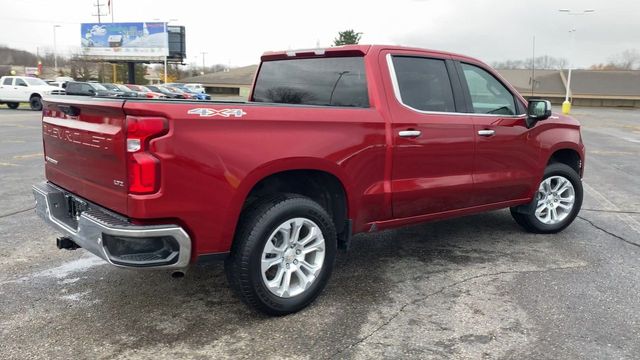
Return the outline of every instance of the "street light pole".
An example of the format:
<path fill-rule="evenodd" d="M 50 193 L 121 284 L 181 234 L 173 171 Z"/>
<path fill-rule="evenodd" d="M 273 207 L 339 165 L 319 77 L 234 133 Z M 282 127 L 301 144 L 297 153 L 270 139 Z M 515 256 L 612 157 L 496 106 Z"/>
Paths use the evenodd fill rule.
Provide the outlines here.
<path fill-rule="evenodd" d="M 56 28 L 58 28 L 62 26 L 60 25 L 53 25 L 53 31 L 54 51 L 54 66 L 56 74 L 56 77 L 58 73 L 57 54 L 57 45 L 56 32 Z"/>
<path fill-rule="evenodd" d="M 565 100 L 562 105 L 562 110 L 563 114 L 569 114 L 571 109 L 571 103 L 569 100 L 570 89 L 571 83 L 572 70 L 574 66 L 573 62 L 575 57 L 574 55 L 576 39 L 575 36 L 576 29 L 572 26 L 569 32 L 571 35 L 570 56 L 568 68 L 567 80 L 565 96 Z M 580 11 L 573 11 L 569 9 L 559 9 L 558 11 L 566 14 L 570 16 L 582 16 L 590 14 L 596 11 L 593 9 L 588 9 Z"/>

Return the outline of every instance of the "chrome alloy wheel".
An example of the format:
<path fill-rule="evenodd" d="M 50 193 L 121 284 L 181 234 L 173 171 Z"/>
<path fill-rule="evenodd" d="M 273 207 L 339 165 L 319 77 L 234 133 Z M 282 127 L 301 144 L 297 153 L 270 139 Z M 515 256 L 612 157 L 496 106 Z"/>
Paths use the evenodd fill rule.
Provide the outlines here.
<path fill-rule="evenodd" d="M 536 218 L 541 222 L 548 225 L 554 225 L 564 220 L 571 212 L 573 208 L 575 200 L 575 190 L 571 182 L 566 178 L 562 176 L 551 176 L 541 182 L 536 198 L 537 202 L 535 213 Z"/>
<path fill-rule="evenodd" d="M 261 258 L 261 272 L 264 283 L 271 293 L 283 298 L 288 298 L 296 296 L 302 293 L 312 285 L 317 278 L 323 266 L 325 255 L 325 241 L 320 227 L 311 220 L 304 218 L 294 218 L 286 221 L 278 226 L 270 236 L 264 247 Z"/>

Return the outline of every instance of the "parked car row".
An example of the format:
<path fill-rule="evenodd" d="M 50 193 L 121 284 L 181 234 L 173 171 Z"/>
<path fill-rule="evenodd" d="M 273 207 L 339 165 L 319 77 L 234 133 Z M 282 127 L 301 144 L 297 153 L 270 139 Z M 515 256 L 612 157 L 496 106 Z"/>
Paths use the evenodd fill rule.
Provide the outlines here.
<path fill-rule="evenodd" d="M 204 88 L 199 84 L 186 84 L 176 83 L 161 85 L 143 85 L 69 81 L 52 81 L 46 82 L 38 78 L 14 76 L 0 77 L 0 105 L 5 104 L 12 109 L 17 109 L 21 103 L 29 103 L 30 109 L 38 111 L 42 110 L 41 99 L 47 95 L 64 95 L 102 97 L 109 97 L 163 99 L 211 100 L 211 96 L 204 93 Z"/>
<path fill-rule="evenodd" d="M 117 97 L 132 97 L 156 99 L 183 99 L 206 100 L 211 100 L 211 96 L 203 93 L 198 93 L 193 90 L 178 84 L 158 85 L 145 85 L 104 83 L 84 82 L 68 82 L 66 85 L 66 94 L 78 96 Z"/>

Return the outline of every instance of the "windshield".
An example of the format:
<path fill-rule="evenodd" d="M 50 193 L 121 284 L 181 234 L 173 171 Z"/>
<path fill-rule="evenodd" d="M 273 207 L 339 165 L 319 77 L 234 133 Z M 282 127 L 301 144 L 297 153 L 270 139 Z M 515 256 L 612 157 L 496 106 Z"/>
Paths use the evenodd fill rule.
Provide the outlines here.
<path fill-rule="evenodd" d="M 108 90 L 105 86 L 101 85 L 103 84 L 95 83 L 90 84 L 95 88 L 93 89 L 104 91 L 108 91 Z"/>
<path fill-rule="evenodd" d="M 115 86 L 119 89 L 125 92 L 131 92 L 132 90 L 125 86 L 120 84 L 114 84 L 114 86 Z"/>
<path fill-rule="evenodd" d="M 24 78 L 24 79 L 29 85 L 33 86 L 48 85 L 46 82 L 40 79 L 36 78 Z"/>

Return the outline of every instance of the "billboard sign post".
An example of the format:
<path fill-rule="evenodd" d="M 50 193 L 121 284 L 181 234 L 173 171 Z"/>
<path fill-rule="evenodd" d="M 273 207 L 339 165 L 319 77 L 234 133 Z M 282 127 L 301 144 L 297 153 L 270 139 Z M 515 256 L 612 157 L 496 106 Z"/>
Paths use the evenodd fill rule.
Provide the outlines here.
<path fill-rule="evenodd" d="M 134 23 L 81 23 L 81 47 L 82 55 L 89 59 L 112 61 L 164 61 L 165 57 L 169 55 L 169 40 L 166 22 L 136 22 Z"/>

